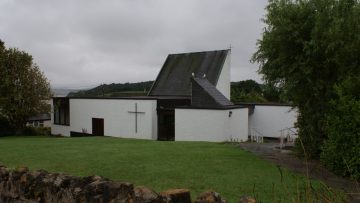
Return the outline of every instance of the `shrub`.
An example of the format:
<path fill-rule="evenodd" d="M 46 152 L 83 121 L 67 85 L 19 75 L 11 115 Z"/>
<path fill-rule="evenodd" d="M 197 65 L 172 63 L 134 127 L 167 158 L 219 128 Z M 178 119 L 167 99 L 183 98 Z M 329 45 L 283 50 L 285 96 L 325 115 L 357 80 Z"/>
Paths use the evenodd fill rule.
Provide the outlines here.
<path fill-rule="evenodd" d="M 51 128 L 49 127 L 38 127 L 37 130 L 38 135 L 49 136 L 51 135 Z"/>
<path fill-rule="evenodd" d="M 47 136 L 51 134 L 51 129 L 47 127 L 32 127 L 28 126 L 27 128 L 26 126 L 22 132 L 23 135 L 30 136 Z"/>
<path fill-rule="evenodd" d="M 330 110 L 326 118 L 325 130 L 327 134 L 328 138 L 324 143 L 321 158 L 322 162 L 329 168 L 336 173 L 345 176 L 350 176 L 355 179 L 360 180 L 360 134 L 359 130 L 360 122 L 360 95 L 358 87 L 359 80 L 346 80 L 343 86 L 337 87 L 337 94 L 339 98 L 330 102 Z"/>
<path fill-rule="evenodd" d="M 6 121 L 8 120 L 0 116 L 0 136 L 4 136 L 11 135 L 15 132 L 14 131 L 11 127 L 8 121 Z"/>

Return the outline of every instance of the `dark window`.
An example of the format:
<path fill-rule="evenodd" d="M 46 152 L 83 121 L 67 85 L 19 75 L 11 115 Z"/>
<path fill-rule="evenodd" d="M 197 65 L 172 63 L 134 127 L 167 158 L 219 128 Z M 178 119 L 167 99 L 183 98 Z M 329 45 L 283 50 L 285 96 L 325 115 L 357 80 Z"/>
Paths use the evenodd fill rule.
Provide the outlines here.
<path fill-rule="evenodd" d="M 70 125 L 69 106 L 69 98 L 55 98 L 53 99 L 54 113 L 54 124 L 61 125 Z"/>

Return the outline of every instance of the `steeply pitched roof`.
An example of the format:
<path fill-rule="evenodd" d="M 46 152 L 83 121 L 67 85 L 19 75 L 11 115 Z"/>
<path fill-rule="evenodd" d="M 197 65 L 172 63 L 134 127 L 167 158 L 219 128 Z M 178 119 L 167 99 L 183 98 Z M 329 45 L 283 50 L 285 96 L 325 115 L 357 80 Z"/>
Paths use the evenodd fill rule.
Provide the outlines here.
<path fill-rule="evenodd" d="M 193 53 L 173 54 L 169 54 L 160 72 L 149 93 L 149 96 L 191 96 L 191 81 L 192 73 L 194 73 L 196 77 L 202 77 L 205 73 L 207 78 L 211 84 L 216 85 L 219 77 L 221 73 L 223 65 L 226 59 L 229 50 L 220 50 L 216 51 L 198 52 Z"/>
<path fill-rule="evenodd" d="M 197 107 L 219 107 L 230 106 L 235 105 L 227 99 L 220 91 L 205 78 L 192 78 L 192 98 L 191 105 Z"/>
<path fill-rule="evenodd" d="M 38 121 L 51 120 L 50 114 L 48 114 L 44 113 L 46 114 L 39 114 L 35 116 L 30 117 L 29 116 L 28 121 Z"/>

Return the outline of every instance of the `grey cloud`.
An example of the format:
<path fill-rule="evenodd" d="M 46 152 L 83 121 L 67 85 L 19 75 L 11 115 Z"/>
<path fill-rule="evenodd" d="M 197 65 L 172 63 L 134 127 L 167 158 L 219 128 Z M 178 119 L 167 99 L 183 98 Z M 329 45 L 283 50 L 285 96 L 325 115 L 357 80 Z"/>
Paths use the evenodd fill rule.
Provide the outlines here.
<path fill-rule="evenodd" d="M 256 41 L 260 36 L 263 25 L 260 20 L 265 14 L 264 10 L 267 0 L 185 0 L 181 1 L 163 0 L 125 0 L 121 1 L 113 0 L 106 1 L 84 0 L 75 1 L 71 0 L 58 1 L 40 0 L 1 0 L 0 5 L 0 37 L 8 47 L 17 47 L 32 54 L 36 62 L 50 80 L 53 86 L 70 87 L 81 87 L 114 82 L 135 82 L 155 79 L 166 57 L 170 53 L 211 50 L 228 48 L 230 44 L 234 47 L 232 51 L 232 80 L 254 79 L 260 81 L 260 76 L 256 73 L 257 65 L 249 62 L 251 56 L 256 50 Z"/>

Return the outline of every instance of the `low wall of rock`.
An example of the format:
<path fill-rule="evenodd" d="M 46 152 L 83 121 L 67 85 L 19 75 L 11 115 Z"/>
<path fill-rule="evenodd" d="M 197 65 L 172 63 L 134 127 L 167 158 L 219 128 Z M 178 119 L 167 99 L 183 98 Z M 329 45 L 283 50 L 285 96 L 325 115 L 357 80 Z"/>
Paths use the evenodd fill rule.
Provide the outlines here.
<path fill-rule="evenodd" d="M 115 182 L 99 176 L 77 177 L 56 173 L 49 173 L 43 170 L 30 171 L 25 167 L 21 167 L 15 170 L 10 170 L 4 166 L 0 166 L 0 203 L 108 203 L 191 203 L 190 191 L 186 189 L 174 189 L 157 193 L 148 188 L 140 186 L 136 187 L 130 183 Z M 217 192 L 209 191 L 201 194 L 195 201 L 195 203 L 226 203 L 227 201 L 221 197 Z M 238 202 L 255 202 L 254 198 L 242 197 Z"/>

